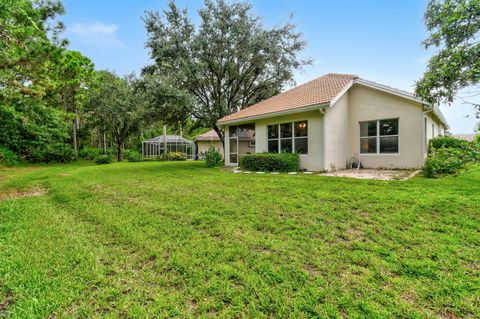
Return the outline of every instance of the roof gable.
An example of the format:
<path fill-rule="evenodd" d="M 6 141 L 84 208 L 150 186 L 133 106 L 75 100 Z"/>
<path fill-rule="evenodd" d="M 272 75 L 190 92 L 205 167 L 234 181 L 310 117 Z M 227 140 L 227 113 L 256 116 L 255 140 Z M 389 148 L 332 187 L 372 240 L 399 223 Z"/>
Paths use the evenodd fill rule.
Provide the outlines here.
<path fill-rule="evenodd" d="M 198 136 L 197 136 L 195 140 L 200 140 L 200 141 L 204 140 L 208 141 L 215 140 L 220 140 L 217 133 L 213 129 L 209 131 L 206 131 L 208 132 L 202 134 Z"/>
<path fill-rule="evenodd" d="M 351 84 L 354 79 L 358 78 L 358 76 L 349 74 L 338 74 L 330 73 L 284 92 L 225 117 L 219 120 L 219 123 L 232 121 L 235 120 L 285 111 L 293 110 L 310 106 L 325 104 L 331 101 L 346 87 Z"/>

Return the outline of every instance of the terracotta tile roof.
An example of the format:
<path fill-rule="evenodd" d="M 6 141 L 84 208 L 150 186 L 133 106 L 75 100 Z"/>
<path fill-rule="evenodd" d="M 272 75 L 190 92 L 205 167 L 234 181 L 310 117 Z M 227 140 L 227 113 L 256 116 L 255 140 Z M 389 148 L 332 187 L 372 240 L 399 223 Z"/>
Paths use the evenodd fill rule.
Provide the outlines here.
<path fill-rule="evenodd" d="M 284 92 L 232 114 L 220 119 L 219 123 L 250 117 L 291 110 L 310 106 L 328 103 L 336 97 L 350 82 L 359 77 L 351 74 L 340 74 L 330 73 Z"/>
<path fill-rule="evenodd" d="M 209 140 L 207 141 L 214 140 L 220 140 L 216 132 L 213 129 L 203 134 L 198 136 L 195 140 Z"/>

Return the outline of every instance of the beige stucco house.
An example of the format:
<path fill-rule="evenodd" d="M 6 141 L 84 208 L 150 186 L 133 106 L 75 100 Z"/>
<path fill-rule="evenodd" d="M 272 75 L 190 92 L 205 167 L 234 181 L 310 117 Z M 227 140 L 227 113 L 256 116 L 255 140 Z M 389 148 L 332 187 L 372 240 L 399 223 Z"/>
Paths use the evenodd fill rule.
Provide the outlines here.
<path fill-rule="evenodd" d="M 449 126 L 439 109 L 430 105 L 409 93 L 347 74 L 327 74 L 221 119 L 218 123 L 225 130 L 225 165 L 237 166 L 242 155 L 257 152 L 295 152 L 300 154 L 300 162 L 301 168 L 314 171 L 341 169 L 360 163 L 365 168 L 405 169 L 422 167 L 426 156 L 428 140 L 439 135 L 443 135 Z"/>
<path fill-rule="evenodd" d="M 206 151 L 212 146 L 216 148 L 221 154 L 224 154 L 223 145 L 218 135 L 214 130 L 211 130 L 197 137 L 195 140 L 197 147 L 199 158 L 203 158 Z"/>

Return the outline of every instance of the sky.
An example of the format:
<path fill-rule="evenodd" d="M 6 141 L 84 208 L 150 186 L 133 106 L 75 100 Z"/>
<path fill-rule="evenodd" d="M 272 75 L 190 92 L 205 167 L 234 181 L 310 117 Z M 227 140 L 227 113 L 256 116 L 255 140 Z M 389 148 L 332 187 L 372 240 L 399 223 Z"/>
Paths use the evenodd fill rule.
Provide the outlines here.
<path fill-rule="evenodd" d="M 260 17 L 267 28 L 289 21 L 289 17 L 293 14 L 292 20 L 307 42 L 307 46 L 301 56 L 313 60 L 313 64 L 296 73 L 295 80 L 298 85 L 327 73 L 347 73 L 356 74 L 363 78 L 400 89 L 413 92 L 414 82 L 421 77 L 434 50 L 425 50 L 420 44 L 427 36 L 423 22 L 423 14 L 427 1 L 415 0 L 389 1 L 379 0 L 345 0 L 341 1 L 289 0 L 252 0 L 253 10 Z M 168 0 L 63 0 L 66 14 L 60 18 L 67 26 L 64 35 L 70 42 L 69 49 L 77 50 L 88 57 L 95 63 L 96 69 L 107 69 L 122 75 L 134 72 L 139 73 L 142 67 L 150 63 L 148 50 L 145 46 L 147 35 L 142 18 L 145 12 L 152 10 L 161 11 L 167 7 Z M 473 133 L 477 122 L 474 108 L 458 99 L 452 105 L 440 107 L 454 133 Z M 188 8 L 193 21 L 198 24 L 199 20 L 197 10 L 203 6 L 203 0 L 176 0 L 178 7 Z M 466 100 L 480 103 L 479 97 Z M 463 98 L 470 95 L 468 90 L 462 93 Z"/>

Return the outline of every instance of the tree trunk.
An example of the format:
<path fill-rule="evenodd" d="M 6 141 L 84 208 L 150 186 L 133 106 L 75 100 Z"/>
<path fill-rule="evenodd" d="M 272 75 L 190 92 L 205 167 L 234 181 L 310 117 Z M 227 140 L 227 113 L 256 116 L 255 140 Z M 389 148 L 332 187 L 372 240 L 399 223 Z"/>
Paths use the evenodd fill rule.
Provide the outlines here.
<path fill-rule="evenodd" d="M 119 162 L 123 161 L 123 150 L 124 142 L 119 142 L 121 143 L 117 143 L 117 159 Z"/>
<path fill-rule="evenodd" d="M 77 132 L 77 127 L 78 121 L 76 113 L 73 122 L 72 139 L 73 144 L 74 154 L 77 158 L 78 155 L 78 149 Z"/>
<path fill-rule="evenodd" d="M 166 135 L 167 129 L 165 124 L 163 127 L 164 149 L 164 151 L 163 158 L 165 160 L 167 160 L 168 157 L 167 152 L 167 144 Z"/>
<path fill-rule="evenodd" d="M 222 143 L 222 146 L 225 147 L 225 133 L 221 131 L 219 127 L 215 124 L 214 123 L 213 128 L 219 137 Z"/>
<path fill-rule="evenodd" d="M 107 148 L 106 132 L 105 125 L 103 128 L 103 147 L 104 155 L 106 154 Z"/>
<path fill-rule="evenodd" d="M 96 127 L 96 146 L 97 148 L 101 148 L 101 141 L 100 128 L 98 127 Z"/>

